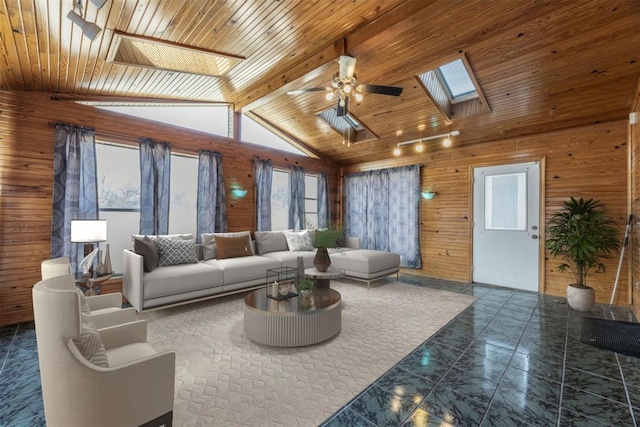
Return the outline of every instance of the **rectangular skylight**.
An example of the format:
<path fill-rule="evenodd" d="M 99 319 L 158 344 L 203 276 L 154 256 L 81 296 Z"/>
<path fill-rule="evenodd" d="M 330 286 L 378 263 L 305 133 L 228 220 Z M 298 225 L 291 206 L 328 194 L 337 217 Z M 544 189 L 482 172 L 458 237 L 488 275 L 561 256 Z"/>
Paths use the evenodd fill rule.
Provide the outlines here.
<path fill-rule="evenodd" d="M 438 72 L 443 82 L 445 87 L 448 91 L 452 102 L 462 98 L 468 99 L 477 96 L 476 89 L 466 68 L 461 58 L 437 68 Z"/>

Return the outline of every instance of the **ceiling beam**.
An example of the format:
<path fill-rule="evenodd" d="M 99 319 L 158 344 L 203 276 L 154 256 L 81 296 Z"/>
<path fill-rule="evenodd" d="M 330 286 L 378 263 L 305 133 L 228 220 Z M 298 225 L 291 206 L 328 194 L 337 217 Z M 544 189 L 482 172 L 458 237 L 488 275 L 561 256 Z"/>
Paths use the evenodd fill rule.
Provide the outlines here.
<path fill-rule="evenodd" d="M 282 94 L 291 88 L 292 83 L 303 77 L 310 79 L 323 72 L 322 68 L 328 64 L 335 65 L 331 63 L 341 55 L 346 54 L 345 43 L 344 39 L 340 39 L 330 44 L 325 46 L 302 62 L 286 71 L 286 72 L 275 78 L 258 80 L 253 86 L 255 89 L 247 91 L 248 95 L 244 95 L 235 105 L 235 111 L 246 111 L 255 109 L 264 104 L 274 97 Z"/>

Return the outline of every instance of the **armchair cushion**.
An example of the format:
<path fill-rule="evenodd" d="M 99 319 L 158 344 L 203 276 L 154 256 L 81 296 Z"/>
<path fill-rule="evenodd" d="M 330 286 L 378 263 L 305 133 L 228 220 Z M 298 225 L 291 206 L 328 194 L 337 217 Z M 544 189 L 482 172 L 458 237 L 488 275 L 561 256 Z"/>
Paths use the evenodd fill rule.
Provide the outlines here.
<path fill-rule="evenodd" d="M 107 358 L 107 354 L 102 342 L 99 334 L 92 322 L 85 319 L 82 324 L 82 333 L 77 337 L 73 338 L 74 343 L 84 358 L 88 361 L 97 366 L 104 367 L 109 367 L 109 363 Z"/>
<path fill-rule="evenodd" d="M 106 354 L 108 359 L 108 367 L 114 367 L 127 364 L 134 361 L 138 361 L 140 359 L 155 355 L 156 353 L 152 347 L 146 343 L 134 343 L 110 349 Z"/>

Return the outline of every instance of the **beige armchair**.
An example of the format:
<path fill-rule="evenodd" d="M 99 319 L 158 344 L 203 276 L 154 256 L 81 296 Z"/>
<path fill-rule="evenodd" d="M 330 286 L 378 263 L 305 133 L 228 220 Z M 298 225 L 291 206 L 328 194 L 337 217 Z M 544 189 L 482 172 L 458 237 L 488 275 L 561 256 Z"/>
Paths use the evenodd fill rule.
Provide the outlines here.
<path fill-rule="evenodd" d="M 108 294 L 84 297 L 91 313 L 87 315 L 95 326 L 99 329 L 123 323 L 135 321 L 137 317 L 137 313 L 133 307 L 122 309 L 122 293 L 111 293 Z M 46 260 L 41 263 L 41 276 L 43 280 L 64 275 L 73 274 L 68 256 Z M 71 289 L 75 289 L 75 283 L 74 283 Z"/>
<path fill-rule="evenodd" d="M 47 426 L 146 426 L 159 425 L 171 426 L 174 396 L 175 352 L 156 353 L 146 342 L 146 324 L 144 320 L 119 325 L 96 331 L 81 315 L 81 295 L 72 288 L 75 282 L 72 274 L 41 280 L 32 288 L 36 335 L 45 415 Z M 89 362 L 87 351 L 92 355 Z"/>

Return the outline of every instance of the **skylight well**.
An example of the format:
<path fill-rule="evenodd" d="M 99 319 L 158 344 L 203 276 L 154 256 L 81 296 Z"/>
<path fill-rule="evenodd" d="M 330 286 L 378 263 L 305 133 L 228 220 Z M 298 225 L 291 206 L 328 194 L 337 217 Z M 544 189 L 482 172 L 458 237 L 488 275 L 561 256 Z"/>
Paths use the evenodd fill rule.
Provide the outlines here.
<path fill-rule="evenodd" d="M 416 76 L 422 87 L 438 109 L 447 120 L 451 120 L 455 118 L 465 117 L 491 111 L 464 53 L 459 58 Z"/>

